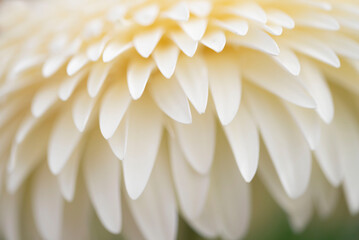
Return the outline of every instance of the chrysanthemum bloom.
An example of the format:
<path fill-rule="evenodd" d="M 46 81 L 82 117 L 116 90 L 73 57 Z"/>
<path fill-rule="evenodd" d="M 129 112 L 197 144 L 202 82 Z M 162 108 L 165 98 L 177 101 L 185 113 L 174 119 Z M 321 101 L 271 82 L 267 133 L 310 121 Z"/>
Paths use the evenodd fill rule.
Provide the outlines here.
<path fill-rule="evenodd" d="M 359 31 L 359 3 L 355 0 L 330 0 L 326 2 L 313 0 L 94 0 L 44 0 L 23 2 L 5 1 L 0 6 L 0 103 L 1 205 L 2 233 L 6 239 L 88 239 L 93 209 L 105 228 L 112 233 L 122 233 L 130 239 L 174 239 L 177 234 L 178 217 L 182 217 L 192 228 L 205 237 L 239 238 L 245 236 L 249 225 L 251 208 L 251 179 L 259 177 L 286 212 L 295 231 L 302 229 L 315 211 L 326 217 L 335 205 L 338 188 L 343 188 L 350 213 L 359 212 Z"/>

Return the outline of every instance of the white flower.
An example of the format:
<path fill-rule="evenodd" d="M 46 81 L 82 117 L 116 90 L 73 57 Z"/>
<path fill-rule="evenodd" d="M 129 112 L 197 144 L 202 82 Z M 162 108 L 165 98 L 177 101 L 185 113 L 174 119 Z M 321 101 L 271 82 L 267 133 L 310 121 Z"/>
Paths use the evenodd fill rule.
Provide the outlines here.
<path fill-rule="evenodd" d="M 250 182 L 257 173 L 275 199 L 288 214 L 294 229 L 304 229 L 315 207 L 322 216 L 328 215 L 335 206 L 339 186 L 343 187 L 349 209 L 353 214 L 359 212 L 359 110 L 359 3 L 355 0 L 330 0 L 326 2 L 313 0 L 257 0 L 253 1 L 221 0 L 135 0 L 58 0 L 42 1 L 6 1 L 0 4 L 0 163 L 3 188 L 0 199 L 1 205 L 2 230 L 6 239 L 22 239 L 21 233 L 46 239 L 87 239 L 90 227 L 90 202 L 103 225 L 110 233 L 122 233 L 130 239 L 175 239 L 179 215 L 203 237 L 233 239 L 245 236 L 249 223 L 251 208 Z"/>

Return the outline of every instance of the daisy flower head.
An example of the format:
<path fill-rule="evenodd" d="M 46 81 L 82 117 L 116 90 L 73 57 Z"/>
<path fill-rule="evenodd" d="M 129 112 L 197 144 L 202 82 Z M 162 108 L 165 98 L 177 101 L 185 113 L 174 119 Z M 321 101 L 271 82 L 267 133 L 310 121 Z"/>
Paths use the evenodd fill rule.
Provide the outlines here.
<path fill-rule="evenodd" d="M 89 239 L 93 211 L 107 231 L 134 239 L 176 239 L 179 216 L 200 235 L 209 238 L 237 239 L 245 236 L 250 223 L 252 178 L 260 179 L 276 201 L 286 212 L 294 231 L 303 229 L 315 211 L 326 217 L 335 206 L 339 188 L 343 189 L 349 210 L 353 215 L 359 211 L 359 3 L 354 0 L 77 0 L 40 0 L 36 1 L 3 1 L 0 5 L 0 186 L 1 231 L 6 239 L 26 239 L 27 235 L 42 239 Z"/>

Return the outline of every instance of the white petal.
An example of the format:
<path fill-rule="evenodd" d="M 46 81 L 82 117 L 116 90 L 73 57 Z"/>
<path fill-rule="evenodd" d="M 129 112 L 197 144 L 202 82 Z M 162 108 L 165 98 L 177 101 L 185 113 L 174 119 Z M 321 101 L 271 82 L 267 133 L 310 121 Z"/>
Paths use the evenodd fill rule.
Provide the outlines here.
<path fill-rule="evenodd" d="M 340 55 L 357 60 L 359 60 L 359 45 L 358 41 L 356 41 L 350 38 L 343 35 L 335 34 L 336 35 L 330 34 L 330 37 L 329 34 L 323 36 L 322 39 L 330 47 L 336 52 Z"/>
<path fill-rule="evenodd" d="M 75 187 L 78 173 L 78 169 L 80 161 L 80 159 L 82 156 L 82 152 L 83 148 L 80 143 L 80 145 L 74 151 L 64 167 L 58 176 L 59 187 L 63 197 L 68 201 L 70 202 L 73 200 L 75 192 Z"/>
<path fill-rule="evenodd" d="M 314 153 L 319 165 L 328 181 L 334 186 L 339 186 L 342 181 L 343 177 L 343 171 L 339 160 L 339 149 L 337 146 L 337 142 L 334 128 L 332 123 L 328 125 L 323 123 L 321 127 L 322 129 L 320 140 L 314 152 Z"/>
<path fill-rule="evenodd" d="M 266 14 L 262 8 L 257 4 L 253 2 L 249 2 L 251 3 L 244 3 L 234 7 L 233 7 L 227 10 L 229 10 L 233 13 L 245 18 L 252 20 L 257 21 L 261 23 L 266 23 L 267 19 Z"/>
<path fill-rule="evenodd" d="M 26 178 L 43 158 L 45 154 L 48 142 L 49 134 L 50 129 L 51 131 L 52 122 L 48 121 L 44 124 L 38 124 L 33 127 L 26 135 L 21 142 L 14 143 L 13 148 L 12 146 L 9 165 L 10 167 L 9 172 L 6 183 L 7 185 L 7 189 L 10 193 L 14 193 L 19 187 Z"/>
<path fill-rule="evenodd" d="M 246 182 L 250 182 L 253 178 L 256 172 L 258 166 L 259 150 L 259 135 L 255 124 L 245 105 L 242 105 L 236 116 L 232 122 L 228 125 L 224 127 L 225 133 L 227 137 L 228 141 L 233 153 L 239 169 L 243 177 Z"/>
<path fill-rule="evenodd" d="M 180 48 L 183 53 L 190 57 L 192 57 L 195 53 L 197 49 L 198 45 L 198 42 L 192 39 L 184 33 L 181 31 L 177 31 L 179 32 L 174 32 L 170 34 L 170 37 L 175 44 Z"/>
<path fill-rule="evenodd" d="M 320 140 L 321 126 L 321 122 L 319 118 L 315 112 L 309 109 L 302 108 L 292 104 L 288 103 L 286 106 L 289 112 L 290 113 L 297 124 L 303 135 L 306 139 L 311 149 L 314 150 L 318 144 L 319 140 Z"/>
<path fill-rule="evenodd" d="M 279 48 L 277 44 L 268 34 L 261 30 L 253 27 L 251 27 L 245 36 L 236 36 L 228 37 L 228 42 L 230 42 L 235 45 L 245 46 L 246 47 L 261 51 L 268 54 L 277 56 L 280 52 Z"/>
<path fill-rule="evenodd" d="M 99 114 L 99 122 L 101 131 L 104 138 L 108 139 L 112 137 L 118 127 L 126 112 L 129 106 L 131 101 L 131 97 L 128 91 L 126 84 L 122 83 L 117 83 L 107 90 L 102 101 Z"/>
<path fill-rule="evenodd" d="M 333 50 L 324 43 L 315 38 L 308 35 L 302 34 L 295 34 L 285 39 L 285 43 L 294 50 L 314 58 L 319 60 L 332 66 L 337 68 L 340 67 L 340 61 L 338 57 Z"/>
<path fill-rule="evenodd" d="M 207 25 L 208 23 L 206 19 L 194 19 L 196 20 L 191 20 L 184 22 L 179 22 L 180 26 L 187 35 L 191 38 L 196 41 L 198 41 L 201 39 L 205 32 L 207 28 Z"/>
<path fill-rule="evenodd" d="M 290 102 L 302 107 L 311 108 L 315 108 L 315 103 L 313 99 L 309 94 L 305 88 L 302 82 L 296 77 L 284 70 L 269 57 L 263 54 L 255 53 L 247 54 L 241 60 L 243 74 L 250 80 L 256 84 Z M 258 71 L 258 65 L 262 66 L 261 67 L 261 71 Z"/>
<path fill-rule="evenodd" d="M 45 113 L 49 108 L 55 104 L 58 99 L 57 93 L 58 89 L 58 85 L 57 84 L 53 84 L 51 85 L 47 85 L 39 90 L 35 95 L 32 101 L 31 107 L 31 111 L 32 113 L 35 117 L 39 117 Z"/>
<path fill-rule="evenodd" d="M 88 63 L 88 59 L 86 55 L 84 54 L 77 54 L 79 55 L 75 55 L 69 62 L 66 69 L 67 73 L 69 76 L 73 76 L 75 74 L 83 67 Z"/>
<path fill-rule="evenodd" d="M 86 72 L 81 72 L 71 77 L 67 78 L 61 83 L 58 93 L 59 98 L 64 101 L 68 100 L 78 84 L 80 83 L 84 76 L 84 73 Z"/>
<path fill-rule="evenodd" d="M 271 10 L 267 11 L 267 15 L 268 21 L 269 21 L 280 26 L 290 29 L 292 29 L 295 27 L 295 23 L 293 19 L 285 13 L 281 11 L 276 9 L 277 10 Z"/>
<path fill-rule="evenodd" d="M 202 174 L 208 173 L 211 167 L 213 160 L 216 137 L 216 126 L 214 117 L 212 112 L 207 112 L 206 114 L 200 115 L 194 112 L 192 116 L 192 123 L 187 125 L 179 123 L 175 123 L 176 131 L 177 135 L 179 144 L 186 158 L 189 162 L 192 167 L 198 172 Z"/>
<path fill-rule="evenodd" d="M 104 51 L 103 56 L 103 60 L 105 63 L 111 61 L 117 57 L 133 47 L 133 44 L 131 43 L 124 43 L 116 42 L 112 42 L 108 44 Z"/>
<path fill-rule="evenodd" d="M 249 27 L 247 22 L 243 20 L 233 19 L 230 19 L 226 20 L 215 20 L 214 23 L 218 26 L 235 34 L 242 36 L 246 35 L 248 31 Z"/>
<path fill-rule="evenodd" d="M 200 57 L 186 58 L 188 57 L 183 57 L 179 59 L 177 67 L 175 74 L 182 88 L 189 99 L 193 105 L 199 113 L 204 113 L 207 105 L 208 95 L 208 72 L 207 67 L 204 61 Z"/>
<path fill-rule="evenodd" d="M 139 34 L 134 37 L 133 42 L 135 48 L 140 55 L 145 58 L 149 57 L 153 51 L 160 40 L 163 34 L 163 30 L 160 28 L 151 31 L 145 32 Z"/>
<path fill-rule="evenodd" d="M 89 77 L 87 82 L 87 86 L 88 92 L 91 97 L 95 97 L 99 92 L 105 81 L 108 76 L 110 70 L 112 66 L 112 64 L 106 63 L 96 63 L 92 68 L 90 74 L 89 72 Z"/>
<path fill-rule="evenodd" d="M 133 17 L 135 21 L 141 25 L 146 26 L 151 25 L 156 19 L 160 10 L 158 5 L 154 4 L 153 4 L 143 8 L 138 11 L 136 11 Z"/>
<path fill-rule="evenodd" d="M 191 123 L 192 119 L 191 114 L 190 107 L 186 96 L 175 78 L 167 79 L 162 78 L 161 76 L 157 76 L 157 77 L 151 80 L 150 91 L 153 98 L 160 109 L 176 121 L 187 124 Z"/>
<path fill-rule="evenodd" d="M 121 160 L 123 160 L 125 155 L 127 146 L 128 130 L 128 118 L 126 118 L 122 120 L 119 126 L 113 135 L 110 139 L 108 139 L 109 144 L 113 152 L 116 156 L 118 158 Z"/>
<path fill-rule="evenodd" d="M 326 30 L 339 30 L 340 26 L 336 19 L 330 15 L 316 12 L 303 12 L 296 14 L 293 16 L 296 26 L 301 26 L 315 28 Z"/>
<path fill-rule="evenodd" d="M 282 184 L 290 197 L 295 198 L 303 194 L 307 187 L 309 182 L 311 170 L 311 155 L 308 144 L 299 130 L 295 123 L 280 101 L 266 92 L 257 88 L 251 86 L 247 86 L 248 97 L 250 109 L 255 118 L 266 146 L 274 164 Z"/>
<path fill-rule="evenodd" d="M 170 9 L 163 12 L 162 16 L 176 21 L 186 21 L 188 20 L 190 15 L 189 10 L 186 3 L 184 2 L 180 2 L 178 3 L 170 8 Z"/>
<path fill-rule="evenodd" d="M 84 91 L 79 92 L 74 100 L 74 102 L 72 108 L 72 112 L 73 118 L 75 125 L 80 132 L 84 131 L 88 122 L 89 122 L 90 116 L 95 106 L 96 102 L 97 99 L 93 98 L 91 98 L 86 90 L 82 90 Z"/>
<path fill-rule="evenodd" d="M 225 125 L 229 124 L 233 119 L 238 111 L 241 99 L 241 94 L 242 89 L 241 78 L 239 67 L 239 62 L 233 56 L 229 55 L 225 55 L 222 57 L 218 57 L 218 56 L 210 58 L 210 57 L 207 58 L 209 83 L 212 96 L 219 118 L 222 124 Z"/>
<path fill-rule="evenodd" d="M 40 169 L 36 172 L 32 187 L 32 202 L 34 218 L 37 228 L 39 232 L 44 239 L 49 239 L 60 240 L 61 238 L 62 227 L 63 209 L 63 202 L 61 194 L 57 184 L 56 178 L 52 176 L 46 165 L 42 165 Z"/>
<path fill-rule="evenodd" d="M 171 139 L 170 144 L 170 157 L 171 161 L 172 173 L 178 196 L 180 205 L 182 210 L 187 218 L 191 219 L 195 219 L 202 211 L 204 207 L 207 197 L 209 188 L 210 179 L 209 175 L 202 175 L 193 170 L 185 158 L 175 139 Z"/>
<path fill-rule="evenodd" d="M 244 236 L 249 227 L 251 206 L 249 185 L 244 182 L 235 164 L 235 161 L 223 134 L 221 131 L 218 137 L 219 142 L 216 147 L 216 154 L 214 166 L 211 178 L 211 184 L 205 207 L 200 217 L 191 222 L 193 227 L 203 235 L 209 238 L 221 237 L 225 239 L 238 239 Z"/>
<path fill-rule="evenodd" d="M 145 89 L 148 80 L 154 67 L 154 65 L 152 61 L 137 59 L 137 60 L 130 62 L 127 71 L 127 81 L 129 90 L 132 97 L 135 100 L 139 99 L 142 95 Z"/>
<path fill-rule="evenodd" d="M 319 115 L 326 123 L 330 123 L 332 121 L 334 114 L 334 107 L 331 92 L 325 78 L 318 68 L 312 62 L 304 61 L 302 58 L 301 62 L 302 68 L 301 73 L 299 77 L 304 83 L 308 91 L 313 98 L 316 104 L 316 110 Z"/>
<path fill-rule="evenodd" d="M 214 32 L 208 33 L 204 35 L 205 36 L 201 39 L 201 43 L 216 52 L 221 52 L 224 48 L 226 43 L 226 39 L 225 34 L 221 31 L 216 31 Z"/>
<path fill-rule="evenodd" d="M 161 46 L 157 48 L 154 52 L 153 57 L 158 68 L 164 77 L 169 78 L 172 76 L 175 70 L 179 53 L 179 48 L 173 45 L 169 45 L 167 46 Z"/>
<path fill-rule="evenodd" d="M 125 183 L 128 194 L 133 199 L 137 199 L 144 190 L 153 168 L 160 142 L 163 128 L 162 123 L 161 114 L 150 100 L 141 98 L 141 100 L 131 105 L 129 114 L 127 146 L 125 157 L 123 162 Z"/>
<path fill-rule="evenodd" d="M 289 197 L 282 187 L 275 168 L 271 162 L 270 158 L 266 149 L 262 143 L 261 147 L 260 158 L 259 175 L 263 183 L 271 194 L 271 195 L 281 208 L 289 215 L 290 219 L 290 224 L 294 231 L 299 232 L 304 229 L 305 225 L 310 221 L 312 214 L 313 210 L 312 203 L 311 189 L 308 189 L 307 191 L 297 198 L 293 199 Z"/>
<path fill-rule="evenodd" d="M 176 202 L 170 175 L 170 170 L 168 164 L 168 154 L 165 147 L 161 146 L 153 172 L 149 181 L 148 185 L 141 196 L 138 199 L 134 200 L 127 198 L 127 202 L 135 220 L 144 237 L 150 240 L 175 240 L 177 233 L 177 225 L 178 219 L 177 215 Z"/>
<path fill-rule="evenodd" d="M 295 76 L 298 76 L 300 72 L 301 68 L 300 62 L 294 52 L 289 49 L 282 44 L 280 48 L 280 52 L 278 56 L 273 56 L 274 59 L 285 69 L 290 73 Z"/>
<path fill-rule="evenodd" d="M 120 233 L 122 221 L 121 214 L 120 181 L 121 177 L 119 161 L 113 153 L 105 139 L 103 139 L 99 131 L 94 131 L 88 140 L 87 146 L 84 155 L 84 162 L 83 166 L 84 176 L 89 195 L 93 205 L 99 218 L 107 230 L 112 233 Z"/>
<path fill-rule="evenodd" d="M 104 37 L 100 42 L 96 42 L 95 44 L 89 46 L 87 49 L 86 53 L 88 58 L 92 61 L 97 61 L 101 56 L 102 55 L 106 45 L 108 43 L 109 39 L 109 37 Z"/>
<path fill-rule="evenodd" d="M 191 1 L 187 2 L 190 12 L 199 17 L 205 17 L 211 12 L 212 8 L 212 3 L 204 0 L 205 1 L 201 0 L 197 1 Z"/>
<path fill-rule="evenodd" d="M 42 75 L 46 78 L 50 77 L 51 76 L 61 68 L 65 63 L 69 57 L 67 54 L 63 54 L 57 55 L 57 54 L 45 61 L 45 62 L 42 69 Z"/>
<path fill-rule="evenodd" d="M 73 121 L 71 111 L 67 110 L 60 114 L 54 125 L 49 141 L 48 152 L 47 156 L 50 169 L 54 174 L 58 174 L 62 169 L 66 163 L 70 158 L 73 152 L 77 146 L 82 136 L 82 134 L 76 127 Z"/>

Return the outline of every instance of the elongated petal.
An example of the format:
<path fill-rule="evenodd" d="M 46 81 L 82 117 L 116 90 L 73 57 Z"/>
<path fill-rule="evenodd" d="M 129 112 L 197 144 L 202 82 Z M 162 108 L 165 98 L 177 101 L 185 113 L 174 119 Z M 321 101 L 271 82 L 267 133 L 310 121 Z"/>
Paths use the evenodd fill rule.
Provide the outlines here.
<path fill-rule="evenodd" d="M 71 156 L 74 150 L 77 146 L 82 136 L 82 134 L 76 127 L 73 121 L 71 111 L 65 110 L 60 116 L 55 123 L 50 136 L 48 150 L 48 161 L 50 169 L 53 173 L 58 174 Z"/>
<path fill-rule="evenodd" d="M 260 89 L 248 86 L 247 90 L 251 92 L 248 95 L 249 105 L 260 130 L 262 136 L 280 179 L 287 193 L 291 198 L 295 198 L 301 195 L 306 189 L 309 182 L 311 170 L 311 155 L 308 144 L 299 130 L 294 121 L 279 100 Z"/>
<path fill-rule="evenodd" d="M 239 169 L 245 181 L 250 182 L 254 176 L 256 172 L 258 166 L 259 148 L 259 135 L 255 124 L 251 116 L 247 110 L 246 106 L 242 105 L 236 116 L 232 122 L 228 125 L 224 127 L 225 132 L 229 143 L 237 163 Z"/>
<path fill-rule="evenodd" d="M 191 123 L 192 119 L 191 114 L 190 107 L 186 96 L 181 88 L 175 78 L 168 79 L 164 79 L 160 76 L 158 76 L 154 79 L 152 79 L 150 89 L 153 98 L 157 104 L 159 108 L 169 116 L 178 122 L 187 124 Z"/>
<path fill-rule="evenodd" d="M 214 118 L 213 113 L 209 112 L 203 115 L 198 115 L 197 113 L 193 113 L 192 117 L 192 123 L 187 125 L 179 123 L 175 124 L 176 132 L 177 137 L 182 150 L 186 158 L 189 162 L 192 167 L 199 173 L 204 174 L 208 172 L 211 167 L 213 160 L 215 143 L 216 141 L 216 127 Z"/>
<path fill-rule="evenodd" d="M 138 60 L 130 62 L 127 71 L 127 81 L 129 90 L 132 97 L 135 100 L 139 99 L 142 95 L 145 89 L 148 80 L 154 67 L 154 65 L 152 61 L 148 61 L 140 59 L 138 59 Z"/>
<path fill-rule="evenodd" d="M 131 102 L 131 98 L 126 85 L 122 83 L 118 83 L 112 87 L 107 90 L 101 104 L 99 115 L 99 119 L 100 127 L 102 134 L 104 138 L 108 139 L 112 137 L 118 127 L 126 112 Z"/>
<path fill-rule="evenodd" d="M 209 188 L 210 180 L 210 175 L 202 175 L 193 170 L 185 158 L 175 139 L 170 140 L 170 155 L 172 171 L 174 182 L 177 192 L 181 208 L 187 218 L 192 219 L 196 218 L 202 211 L 204 207 L 206 201 Z"/>
<path fill-rule="evenodd" d="M 178 80 L 182 88 L 189 99 L 193 105 L 199 113 L 204 113 L 207 105 L 208 95 L 208 72 L 207 67 L 205 63 L 201 58 L 197 57 L 191 58 L 183 57 L 178 61 L 178 66 L 175 73 Z"/>
<path fill-rule="evenodd" d="M 95 131 L 90 137 L 87 144 L 86 150 L 84 154 L 84 165 L 83 163 L 84 176 L 90 198 L 98 216 L 106 229 L 112 233 L 119 233 L 121 229 L 122 217 L 121 219 L 120 185 L 120 168 L 119 161 L 113 153 L 105 139 L 103 139 L 99 131 Z"/>
<path fill-rule="evenodd" d="M 148 185 L 142 195 L 138 199 L 134 200 L 127 198 L 127 202 L 134 218 L 134 219 L 145 238 L 151 240 L 170 240 L 176 238 L 178 217 L 177 216 L 176 202 L 171 179 L 169 173 L 170 171 L 168 163 L 168 151 L 162 146 L 159 151 L 156 163 Z"/>
<path fill-rule="evenodd" d="M 207 58 L 208 67 L 209 75 L 208 73 L 210 88 L 211 92 L 218 115 L 220 120 L 223 125 L 227 125 L 232 121 L 236 114 L 238 110 L 240 104 L 242 87 L 239 66 L 239 62 L 234 59 L 233 56 L 224 55 L 223 58 Z"/>
<path fill-rule="evenodd" d="M 137 199 L 144 190 L 153 168 L 162 135 L 162 123 L 161 114 L 151 101 L 141 99 L 142 101 L 132 104 L 129 111 L 129 115 L 127 145 L 125 156 L 123 163 L 125 184 L 129 196 L 133 199 Z"/>
<path fill-rule="evenodd" d="M 256 84 L 294 104 L 298 105 L 302 107 L 311 108 L 315 108 L 315 103 L 313 99 L 309 94 L 305 88 L 300 80 L 286 71 L 282 69 L 271 59 L 267 56 L 256 53 L 252 53 L 247 55 L 241 60 L 244 77 L 245 76 Z M 261 66 L 261 71 L 258 71 L 257 65 L 260 64 Z"/>

